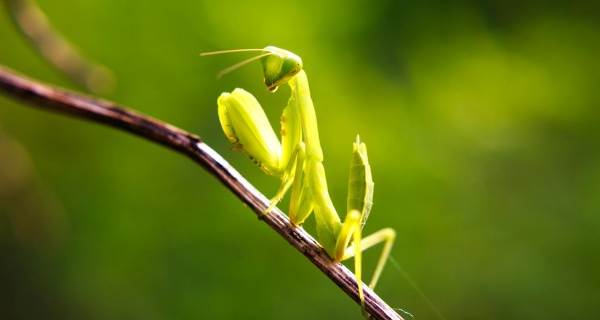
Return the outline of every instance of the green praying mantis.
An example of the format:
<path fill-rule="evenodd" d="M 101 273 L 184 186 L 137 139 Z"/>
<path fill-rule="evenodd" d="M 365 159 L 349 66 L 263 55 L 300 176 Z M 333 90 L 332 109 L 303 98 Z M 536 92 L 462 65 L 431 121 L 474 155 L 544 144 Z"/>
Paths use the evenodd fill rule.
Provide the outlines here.
<path fill-rule="evenodd" d="M 287 84 L 291 90 L 291 95 L 281 117 L 281 142 L 277 137 L 259 102 L 252 94 L 240 88 L 222 93 L 218 99 L 218 115 L 224 133 L 235 148 L 244 152 L 266 173 L 281 179 L 280 185 L 265 214 L 271 211 L 291 188 L 289 218 L 292 224 L 299 227 L 314 212 L 317 240 L 334 261 L 340 262 L 354 257 L 359 296 L 364 310 L 364 295 L 362 285 L 362 251 L 383 242 L 384 246 L 369 284 L 371 288 L 375 287 L 390 253 L 395 237 L 395 231 L 387 227 L 363 238 L 361 233 L 371 210 L 374 186 L 366 146 L 357 135 L 353 148 L 349 175 L 346 216 L 342 222 L 333 204 L 328 191 L 316 115 L 309 88 L 308 80 L 301 58 L 292 52 L 272 46 L 268 46 L 263 49 L 237 49 L 202 53 L 203 56 L 243 52 L 260 52 L 256 56 L 236 64 L 222 71 L 222 75 L 257 60 L 261 62 L 265 84 L 270 92 L 275 92 L 279 86 Z"/>

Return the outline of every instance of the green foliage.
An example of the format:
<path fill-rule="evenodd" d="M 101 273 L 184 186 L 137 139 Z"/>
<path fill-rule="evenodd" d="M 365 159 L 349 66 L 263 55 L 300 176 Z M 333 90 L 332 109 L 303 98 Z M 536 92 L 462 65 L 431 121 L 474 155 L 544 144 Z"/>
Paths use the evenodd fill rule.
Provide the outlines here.
<path fill-rule="evenodd" d="M 258 77 L 260 65 L 251 65 L 218 81 L 213 77 L 223 66 L 240 60 L 237 56 L 201 59 L 197 52 L 236 47 L 262 47 L 270 44 L 289 49 L 301 56 L 308 72 L 319 123 L 329 187 L 337 208 L 344 208 L 351 143 L 357 132 L 367 142 L 376 189 L 373 209 L 364 234 L 389 226 L 399 231 L 393 254 L 448 319 L 506 319 L 591 318 L 597 309 L 599 278 L 600 178 L 600 92 L 596 87 L 600 80 L 600 25 L 596 8 L 570 2 L 564 5 L 454 2 L 450 4 L 356 1 L 257 1 L 238 3 L 227 1 L 44 1 L 40 3 L 54 25 L 88 56 L 112 68 L 118 79 L 117 91 L 110 98 L 199 134 L 269 196 L 274 193 L 279 181 L 263 174 L 241 154 L 232 152 L 219 124 L 215 99 L 220 93 L 240 86 L 256 94 L 272 120 L 278 118 L 288 94 L 269 94 Z M 358 316 L 358 307 L 254 216 L 218 182 L 186 158 L 114 130 L 19 106 L 0 96 L 0 129 L 26 149 L 35 170 L 32 191 L 48 209 L 15 210 L 7 204 L 17 200 L 0 195 L 0 318 L 93 319 L 307 319 L 350 318 Z M 14 29 L 5 13 L 0 16 L 0 63 L 49 82 L 73 87 L 36 56 Z M 433 311 L 392 265 L 387 265 L 377 289 L 392 306 L 408 310 L 419 319 L 433 319 Z M 366 253 L 367 272 L 376 261 L 376 253 Z M 46 221 L 43 237 L 31 226 Z"/>

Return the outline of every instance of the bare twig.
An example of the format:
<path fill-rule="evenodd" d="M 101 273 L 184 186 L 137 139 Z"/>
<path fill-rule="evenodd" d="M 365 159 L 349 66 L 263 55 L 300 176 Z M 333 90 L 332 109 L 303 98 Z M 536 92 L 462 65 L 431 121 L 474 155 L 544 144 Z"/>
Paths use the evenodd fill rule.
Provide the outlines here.
<path fill-rule="evenodd" d="M 318 243 L 303 229 L 292 226 L 286 216 L 277 208 L 267 215 L 260 214 L 268 205 L 268 199 L 251 185 L 248 181 L 224 160 L 217 152 L 201 141 L 199 137 L 168 124 L 109 102 L 62 89 L 49 86 L 26 78 L 0 65 L 0 90 L 15 98 L 19 99 L 43 110 L 62 113 L 114 127 L 160 144 L 189 157 L 202 166 L 217 178 L 241 200 L 246 204 L 266 223 L 306 257 L 355 301 L 359 302 L 356 280 L 352 272 L 341 264 L 332 261 Z M 365 308 L 376 319 L 403 319 L 398 314 L 370 289 L 365 286 Z"/>
<path fill-rule="evenodd" d="M 35 0 L 4 0 L 8 10 L 17 28 L 29 41 L 39 54 L 55 68 L 76 83 L 82 86 L 88 90 L 95 93 L 108 93 L 115 87 L 115 78 L 112 72 L 104 66 L 88 59 L 81 55 L 78 49 L 73 45 L 56 30 L 52 26 L 44 13 L 39 7 Z"/>

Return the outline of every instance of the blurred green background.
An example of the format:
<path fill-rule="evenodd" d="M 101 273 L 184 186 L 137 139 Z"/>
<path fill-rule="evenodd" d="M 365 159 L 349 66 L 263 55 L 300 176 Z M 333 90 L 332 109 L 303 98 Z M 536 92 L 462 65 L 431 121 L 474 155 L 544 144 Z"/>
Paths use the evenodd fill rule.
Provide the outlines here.
<path fill-rule="evenodd" d="M 198 57 L 200 51 L 273 45 L 291 50 L 303 57 L 317 111 L 331 192 L 338 207 L 344 209 L 351 142 L 357 132 L 368 145 L 376 185 L 373 211 L 365 233 L 392 226 L 399 234 L 392 254 L 447 319 L 590 319 L 596 317 L 600 301 L 600 89 L 600 13 L 598 6 L 570 1 L 560 3 L 504 1 L 481 2 L 321 1 L 62 1 L 40 0 L 40 5 L 56 28 L 88 56 L 113 70 L 119 82 L 114 93 L 104 96 L 198 134 L 269 196 L 276 190 L 278 181 L 261 173 L 245 156 L 232 151 L 221 131 L 216 114 L 216 96 L 239 86 L 256 93 L 274 124 L 287 99 L 287 88 L 273 95 L 262 86 L 259 64 L 248 66 L 217 81 L 214 74 L 244 56 Z M 253 214 L 211 176 L 189 160 L 163 148 L 109 128 L 35 110 L 0 95 L 0 319 L 360 319 L 359 307 Z M 4 7 L 0 17 L 0 63 L 46 82 L 79 89 L 40 59 L 12 25 Z M 376 291 L 394 307 L 410 311 L 418 319 L 436 319 L 435 312 L 392 264 L 388 264 Z M 373 266 L 378 250 L 366 254 L 367 271 Z"/>

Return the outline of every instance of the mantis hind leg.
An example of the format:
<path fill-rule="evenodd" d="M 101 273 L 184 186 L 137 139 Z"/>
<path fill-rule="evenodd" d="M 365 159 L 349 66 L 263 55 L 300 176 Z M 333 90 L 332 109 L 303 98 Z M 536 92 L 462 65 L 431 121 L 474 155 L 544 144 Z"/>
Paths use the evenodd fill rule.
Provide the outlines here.
<path fill-rule="evenodd" d="M 383 242 L 384 245 L 371 279 L 369 285 L 370 289 L 375 287 L 381 274 L 388 259 L 394 242 L 395 242 L 396 232 L 390 228 L 384 228 L 370 235 L 363 239 L 361 239 L 357 247 L 356 243 L 346 249 L 341 260 L 345 260 L 354 256 L 358 258 L 357 251 L 362 252 L 378 244 Z"/>
<path fill-rule="evenodd" d="M 348 213 L 340 231 L 336 244 L 334 255 L 335 261 L 343 261 L 348 259 L 354 257 L 355 269 L 355 275 L 358 285 L 359 297 L 363 310 L 363 314 L 367 315 L 364 306 L 364 295 L 362 287 L 362 252 L 382 242 L 384 243 L 384 247 L 378 261 L 369 285 L 372 290 L 374 288 L 378 280 L 389 257 L 396 235 L 395 231 L 390 228 L 385 228 L 374 233 L 363 239 L 360 219 L 361 215 L 357 210 L 353 210 Z M 354 242 L 351 246 L 347 246 L 351 240 Z"/>
<path fill-rule="evenodd" d="M 361 225 L 360 227 L 361 213 L 357 210 L 351 210 L 346 216 L 338 235 L 333 254 L 334 261 L 342 261 L 347 259 L 350 257 L 345 257 L 345 254 L 348 249 L 349 242 L 353 239 L 354 245 L 353 247 L 355 251 L 352 256 L 355 256 L 355 275 L 358 285 L 359 298 L 363 307 L 363 313 L 364 311 L 364 295 L 362 285 L 362 251 L 360 247 L 361 241 Z"/>

